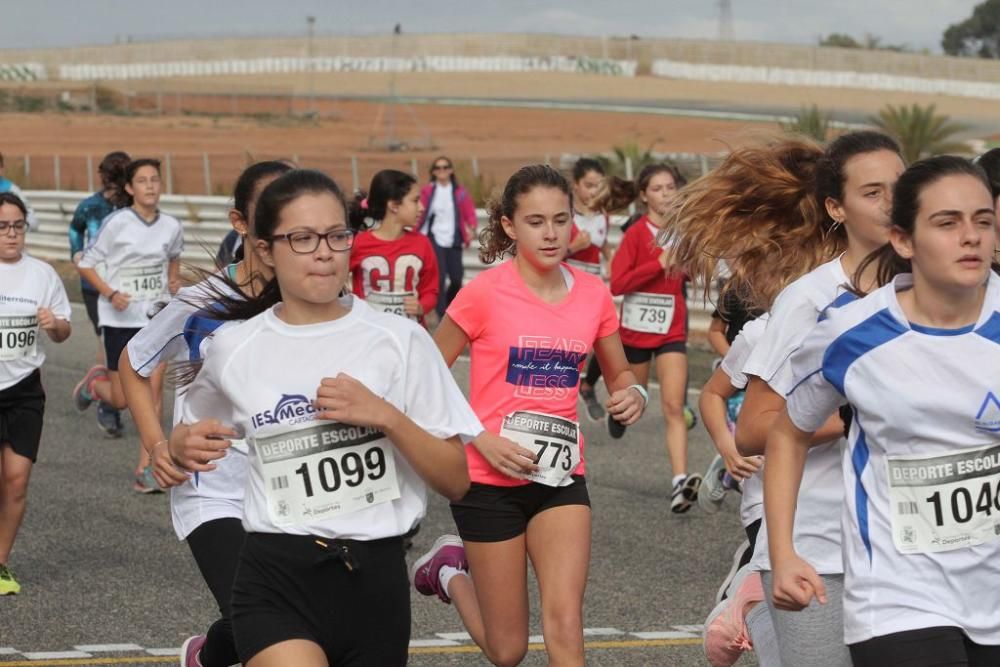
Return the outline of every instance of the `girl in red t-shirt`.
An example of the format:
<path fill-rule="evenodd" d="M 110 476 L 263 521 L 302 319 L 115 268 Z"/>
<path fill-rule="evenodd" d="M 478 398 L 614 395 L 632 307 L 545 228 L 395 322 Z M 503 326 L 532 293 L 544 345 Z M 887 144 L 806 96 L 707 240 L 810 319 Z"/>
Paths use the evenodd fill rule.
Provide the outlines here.
<path fill-rule="evenodd" d="M 378 310 L 406 316 L 426 324 L 425 316 L 430 317 L 436 305 L 439 291 L 439 277 L 436 256 L 428 238 L 416 230 L 423 211 L 418 184 L 410 174 L 395 170 L 382 170 L 373 177 L 368 194 L 359 192 L 350 207 L 350 223 L 353 229 L 364 229 L 370 220 L 372 228 L 360 232 L 355 239 L 350 262 L 353 292 Z"/>
<path fill-rule="evenodd" d="M 527 580 L 528 547 L 541 590 L 542 619 L 549 664 L 584 665 L 582 609 L 590 558 L 591 518 L 577 408 L 581 364 L 593 348 L 604 370 L 611 395 L 606 408 L 621 424 L 635 423 L 645 407 L 645 392 L 628 366 L 618 332 L 618 321 L 610 295 L 600 278 L 565 264 L 572 224 L 568 183 L 557 170 L 541 165 L 522 168 L 508 181 L 500 201 L 491 206 L 490 219 L 481 236 L 483 261 L 488 264 L 508 254 L 514 258 L 478 275 L 456 295 L 434 337 L 449 365 L 470 345 L 470 403 L 486 431 L 465 447 L 472 485 L 465 497 L 451 505 L 460 536 L 444 536 L 410 568 L 416 591 L 454 602 L 470 635 L 494 664 L 518 664 L 527 652 L 529 619 Z"/>
<path fill-rule="evenodd" d="M 675 167 L 661 163 L 643 167 L 635 183 L 635 191 L 647 211 L 626 232 L 611 265 L 611 293 L 623 296 L 621 338 L 632 369 L 643 385 L 647 384 L 652 359 L 661 387 L 661 408 L 666 424 L 666 445 L 673 473 L 671 510 L 676 513 L 686 512 L 695 498 L 702 479 L 698 474 L 687 475 L 687 426 L 684 413 L 687 382 L 687 314 L 684 290 L 685 275 L 666 264 L 667 254 L 658 239 L 666 223 L 666 216 L 681 179 Z M 608 422 L 613 437 L 620 437 L 624 429 L 616 422 Z"/>

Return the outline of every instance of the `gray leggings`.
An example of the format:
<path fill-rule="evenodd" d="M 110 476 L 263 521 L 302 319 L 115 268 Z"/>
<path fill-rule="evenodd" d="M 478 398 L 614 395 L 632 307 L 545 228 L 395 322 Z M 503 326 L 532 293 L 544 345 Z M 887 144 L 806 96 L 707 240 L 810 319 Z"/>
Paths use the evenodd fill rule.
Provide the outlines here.
<path fill-rule="evenodd" d="M 807 608 L 798 612 L 778 610 L 774 607 L 772 594 L 773 576 L 769 570 L 761 573 L 767 603 L 773 619 L 783 665 L 789 666 L 830 667 L 851 667 L 852 663 L 844 638 L 843 605 L 843 575 L 821 575 L 827 594 L 828 601 L 824 606 L 813 600 Z"/>

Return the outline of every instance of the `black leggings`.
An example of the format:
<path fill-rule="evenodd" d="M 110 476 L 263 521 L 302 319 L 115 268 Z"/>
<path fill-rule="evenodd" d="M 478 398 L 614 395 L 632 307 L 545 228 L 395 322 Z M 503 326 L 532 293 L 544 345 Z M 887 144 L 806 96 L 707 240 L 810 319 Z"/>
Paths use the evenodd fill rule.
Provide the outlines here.
<path fill-rule="evenodd" d="M 602 375 L 601 369 L 597 359 L 596 354 L 591 354 L 586 371 L 584 382 L 592 388 L 596 386 Z"/>
<path fill-rule="evenodd" d="M 463 257 L 463 250 L 462 246 L 446 248 L 438 246 L 431 235 L 431 241 L 437 258 L 439 275 L 439 292 L 436 310 L 439 316 L 443 316 L 448 307 L 463 285 L 464 269 L 462 261 Z M 445 286 L 446 278 L 448 282 L 447 290 Z"/>
<path fill-rule="evenodd" d="M 227 667 L 240 662 L 235 645 L 231 622 L 231 600 L 234 579 L 240 554 L 246 535 L 240 520 L 232 517 L 204 522 L 187 537 L 187 542 L 202 575 L 218 604 L 221 617 L 212 624 L 207 633 L 207 639 L 199 657 L 203 667 Z"/>
<path fill-rule="evenodd" d="M 1000 645 L 983 645 L 972 642 L 959 628 L 946 626 L 919 629 L 889 634 L 849 646 L 854 667 L 882 667 L 886 665 L 899 665 L 907 667 L 995 667 L 1000 664 Z"/>

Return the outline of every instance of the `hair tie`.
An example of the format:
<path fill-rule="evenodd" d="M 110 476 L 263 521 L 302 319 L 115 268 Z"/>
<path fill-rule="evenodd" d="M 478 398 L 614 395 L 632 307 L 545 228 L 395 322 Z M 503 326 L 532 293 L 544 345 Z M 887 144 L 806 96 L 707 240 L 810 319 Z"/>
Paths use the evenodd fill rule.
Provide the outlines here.
<path fill-rule="evenodd" d="M 365 198 L 361 201 L 360 206 L 362 210 L 368 210 L 368 200 L 369 199 Z"/>

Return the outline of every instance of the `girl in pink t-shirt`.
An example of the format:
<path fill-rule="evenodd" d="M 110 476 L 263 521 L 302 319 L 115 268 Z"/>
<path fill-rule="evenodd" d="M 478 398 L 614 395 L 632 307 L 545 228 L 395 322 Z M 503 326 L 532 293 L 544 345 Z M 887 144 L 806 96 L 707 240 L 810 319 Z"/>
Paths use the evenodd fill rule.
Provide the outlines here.
<path fill-rule="evenodd" d="M 591 518 L 577 408 L 580 367 L 593 348 L 612 392 L 606 409 L 623 424 L 633 424 L 645 409 L 646 395 L 629 368 L 618 333 L 618 318 L 609 293 L 600 278 L 564 264 L 573 223 L 569 185 L 558 171 L 542 165 L 521 168 L 508 182 L 500 200 L 491 207 L 489 223 L 481 235 L 481 259 L 489 264 L 509 253 L 514 259 L 484 272 L 457 294 L 434 337 L 446 361 L 451 364 L 466 346 L 471 346 L 470 403 L 487 431 L 466 447 L 472 489 L 451 507 L 461 538 L 444 535 L 410 570 L 419 593 L 454 602 L 470 635 L 494 664 L 517 664 L 525 655 L 528 646 L 527 559 L 529 552 L 541 588 L 542 618 L 550 663 L 583 665 L 582 603 L 589 565 Z"/>

